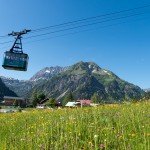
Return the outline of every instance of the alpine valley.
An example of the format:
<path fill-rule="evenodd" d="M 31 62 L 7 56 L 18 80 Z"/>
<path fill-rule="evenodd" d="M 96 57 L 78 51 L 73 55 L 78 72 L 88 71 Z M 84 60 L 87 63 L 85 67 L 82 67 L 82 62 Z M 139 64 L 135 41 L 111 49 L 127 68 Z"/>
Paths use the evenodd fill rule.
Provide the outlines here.
<path fill-rule="evenodd" d="M 19 80 L 10 78 L 0 77 L 1 79 L 9 89 L 15 93 L 19 96 L 24 96 L 30 98 L 34 92 L 40 93 L 44 93 L 47 97 L 53 97 L 59 99 L 63 99 L 65 95 L 69 92 L 72 92 L 74 99 L 90 99 L 93 94 L 96 93 L 100 98 L 105 100 L 107 99 L 122 100 L 127 99 L 131 99 L 135 97 L 140 98 L 144 95 L 145 92 L 139 87 L 125 81 L 121 79 L 116 75 L 112 72 L 108 70 L 100 68 L 98 65 L 93 62 L 79 62 L 69 67 L 58 67 L 60 66 L 52 67 L 47 67 L 43 69 L 38 72 L 29 80 L 23 81 L 25 80 Z M 4 84 L 1 81 L 0 84 Z"/>

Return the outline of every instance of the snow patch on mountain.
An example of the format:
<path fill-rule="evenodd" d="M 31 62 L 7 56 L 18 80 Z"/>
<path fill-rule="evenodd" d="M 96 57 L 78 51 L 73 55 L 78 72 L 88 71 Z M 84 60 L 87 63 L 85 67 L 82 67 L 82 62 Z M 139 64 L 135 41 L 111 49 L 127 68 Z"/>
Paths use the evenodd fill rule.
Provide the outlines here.
<path fill-rule="evenodd" d="M 47 70 L 44 72 L 49 73 L 50 73 L 50 70 Z"/>

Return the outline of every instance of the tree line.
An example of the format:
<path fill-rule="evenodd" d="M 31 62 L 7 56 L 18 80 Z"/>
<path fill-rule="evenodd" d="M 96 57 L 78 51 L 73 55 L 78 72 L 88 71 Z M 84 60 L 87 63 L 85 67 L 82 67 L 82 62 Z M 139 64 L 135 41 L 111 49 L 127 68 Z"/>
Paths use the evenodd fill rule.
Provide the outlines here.
<path fill-rule="evenodd" d="M 56 100 L 54 97 L 46 98 L 46 95 L 42 93 L 39 94 L 35 92 L 32 94 L 31 100 L 30 98 L 30 101 L 34 108 L 35 106 L 36 108 L 37 104 L 40 104 L 43 100 L 47 99 L 45 103 L 45 105 L 53 108 L 54 107 L 59 103 L 61 103 L 62 106 L 64 106 L 69 102 L 74 102 L 76 101 L 73 96 L 72 92 L 68 92 L 65 96 L 63 100 L 61 102 Z M 94 103 L 102 103 L 102 99 L 99 97 L 97 93 L 94 93 L 91 97 L 91 102 Z"/>

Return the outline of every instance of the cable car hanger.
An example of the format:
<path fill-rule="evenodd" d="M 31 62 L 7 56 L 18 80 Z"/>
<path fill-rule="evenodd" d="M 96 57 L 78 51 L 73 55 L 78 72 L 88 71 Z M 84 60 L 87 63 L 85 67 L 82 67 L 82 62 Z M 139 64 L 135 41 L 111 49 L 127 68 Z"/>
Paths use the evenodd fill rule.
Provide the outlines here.
<path fill-rule="evenodd" d="M 8 52 L 7 50 L 4 54 L 4 57 L 2 67 L 5 69 L 16 70 L 21 71 L 25 71 L 27 70 L 28 60 L 29 58 L 27 54 L 23 53 L 22 47 L 22 43 L 21 39 L 23 34 L 26 34 L 32 30 L 26 30 L 25 28 L 25 30 L 18 32 L 14 32 L 14 31 L 11 33 L 7 35 L 12 36 L 16 36 L 15 42 L 14 43 L 12 47 Z"/>
<path fill-rule="evenodd" d="M 10 50 L 11 52 L 15 52 L 20 53 L 18 52 L 23 53 L 22 47 L 22 43 L 21 40 L 22 36 L 20 35 L 26 34 L 32 30 L 25 30 L 27 29 L 24 30 L 20 32 L 14 32 L 14 31 L 11 33 L 7 35 L 12 36 L 10 35 L 14 36 L 18 36 L 17 37 L 11 49 Z M 18 40 L 18 44 L 17 42 Z M 19 46 L 20 44 L 20 48 Z"/>

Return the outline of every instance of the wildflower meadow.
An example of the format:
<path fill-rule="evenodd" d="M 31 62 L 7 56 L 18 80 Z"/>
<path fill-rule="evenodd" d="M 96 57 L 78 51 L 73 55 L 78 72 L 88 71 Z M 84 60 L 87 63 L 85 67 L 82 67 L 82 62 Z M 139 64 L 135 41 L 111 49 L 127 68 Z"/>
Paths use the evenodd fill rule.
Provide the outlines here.
<path fill-rule="evenodd" d="M 58 110 L 52 110 L 48 109 L 42 110 L 35 110 L 24 112 L 19 112 L 7 114 L 0 113 L 0 150 L 93 150 L 150 150 L 150 102 L 141 102 L 130 104 L 119 104 L 101 105 L 97 107 L 90 107 L 74 109 L 68 109 L 66 108 Z"/>

